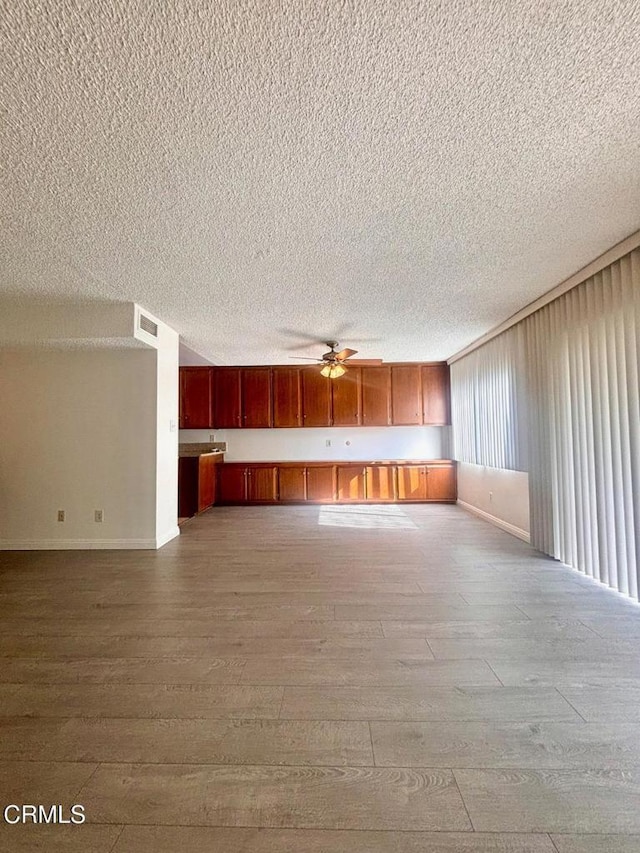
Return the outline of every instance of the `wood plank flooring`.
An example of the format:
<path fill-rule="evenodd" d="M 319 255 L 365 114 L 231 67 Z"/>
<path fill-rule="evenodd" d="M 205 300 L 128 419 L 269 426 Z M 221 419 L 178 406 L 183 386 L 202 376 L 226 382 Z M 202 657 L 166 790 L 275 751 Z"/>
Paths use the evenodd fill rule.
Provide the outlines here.
<path fill-rule="evenodd" d="M 639 853 L 640 842 L 640 608 L 541 555 L 523 543 L 450 505 L 403 506 L 406 524 L 399 525 L 397 507 L 363 515 L 357 507 L 341 506 L 337 518 L 310 506 L 216 508 L 184 525 L 181 537 L 158 552 L 1 552 L 0 558 L 0 802 L 85 805 L 87 823 L 77 826 L 0 824 L 0 849 L 15 852 L 38 850 L 93 853 L 427 853 Z"/>

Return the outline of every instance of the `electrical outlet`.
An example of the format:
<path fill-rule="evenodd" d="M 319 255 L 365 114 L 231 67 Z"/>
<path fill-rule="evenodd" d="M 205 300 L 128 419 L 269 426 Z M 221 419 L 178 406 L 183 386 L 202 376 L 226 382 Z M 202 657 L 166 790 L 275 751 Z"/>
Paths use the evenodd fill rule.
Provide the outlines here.
<path fill-rule="evenodd" d="M 326 447 L 330 447 L 331 445 L 331 439 L 326 439 Z"/>
<path fill-rule="evenodd" d="M 489 493 L 489 501 L 492 502 L 493 497 L 493 493 L 491 490 Z"/>
<path fill-rule="evenodd" d="M 97 523 L 102 523 L 103 521 L 103 510 L 101 509 L 96 509 L 94 512 L 94 521 Z"/>
<path fill-rule="evenodd" d="M 64 522 L 65 520 L 65 510 L 58 510 L 57 515 L 57 521 L 60 522 Z"/>
<path fill-rule="evenodd" d="M 215 442 L 215 434 L 210 434 L 209 440 L 211 441 L 209 442 Z"/>

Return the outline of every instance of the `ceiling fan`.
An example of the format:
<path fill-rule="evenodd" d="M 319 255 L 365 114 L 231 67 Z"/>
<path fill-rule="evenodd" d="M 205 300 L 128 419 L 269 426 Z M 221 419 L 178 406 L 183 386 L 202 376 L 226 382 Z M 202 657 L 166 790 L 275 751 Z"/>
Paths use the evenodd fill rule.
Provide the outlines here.
<path fill-rule="evenodd" d="M 331 348 L 319 358 L 297 357 L 305 360 L 309 360 L 317 362 L 323 365 L 320 373 L 324 376 L 331 379 L 338 378 L 347 372 L 346 361 L 351 365 L 379 365 L 382 363 L 381 359 L 365 359 L 353 360 L 353 356 L 357 354 L 357 350 L 346 348 L 337 353 L 338 341 L 325 341 L 324 343 Z"/>

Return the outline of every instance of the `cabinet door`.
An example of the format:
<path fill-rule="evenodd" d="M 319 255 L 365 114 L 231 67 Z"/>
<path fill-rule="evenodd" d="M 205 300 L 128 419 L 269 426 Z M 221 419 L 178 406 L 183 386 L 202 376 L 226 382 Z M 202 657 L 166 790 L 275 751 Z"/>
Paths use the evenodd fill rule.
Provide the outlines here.
<path fill-rule="evenodd" d="M 363 426 L 388 425 L 390 421 L 390 371 L 388 367 L 362 367 L 362 422 Z"/>
<path fill-rule="evenodd" d="M 221 502 L 228 503 L 244 503 L 246 500 L 246 470 L 244 466 L 235 466 L 222 463 L 220 467 L 218 482 L 219 497 Z"/>
<path fill-rule="evenodd" d="M 392 501 L 396 499 L 396 470 L 394 466 L 369 466 L 366 470 L 366 496 L 367 500 L 376 501 Z"/>
<path fill-rule="evenodd" d="M 306 500 L 306 488 L 305 467 L 280 467 L 278 473 L 279 478 L 278 491 L 279 500 L 284 502 L 289 501 L 302 501 Z"/>
<path fill-rule="evenodd" d="M 333 466 L 311 467 L 307 468 L 307 500 L 312 501 L 319 501 L 330 502 L 334 501 L 336 492 L 334 470 Z"/>
<path fill-rule="evenodd" d="M 220 428 L 237 428 L 241 426 L 241 391 L 240 368 L 217 368 L 215 372 L 214 391 L 215 404 L 214 410 L 215 427 Z"/>
<path fill-rule="evenodd" d="M 450 389 L 449 366 L 445 363 L 435 363 L 422 366 L 423 423 L 439 425 L 450 424 Z"/>
<path fill-rule="evenodd" d="M 413 425 L 422 423 L 422 404 L 421 371 L 420 365 L 391 366 L 392 414 L 392 424 L 397 425 Z"/>
<path fill-rule="evenodd" d="M 321 375 L 319 368 L 306 368 L 301 370 L 302 398 L 303 425 L 307 427 L 330 426 L 331 380 Z"/>
<path fill-rule="evenodd" d="M 397 491 L 399 500 L 408 500 L 423 501 L 427 499 L 427 478 L 425 466 L 398 465 L 397 470 Z"/>
<path fill-rule="evenodd" d="M 365 486 L 366 466 L 360 466 L 350 465 L 348 466 L 338 466 L 337 471 L 337 499 L 340 501 L 347 501 L 362 502 L 365 498 Z"/>
<path fill-rule="evenodd" d="M 353 426 L 361 424 L 361 383 L 362 369 L 357 367 L 349 367 L 347 373 L 335 380 L 331 380 L 332 414 L 332 425 L 337 426 Z"/>
<path fill-rule="evenodd" d="M 276 499 L 276 477 L 277 469 L 274 467 L 249 467 L 247 470 L 247 497 L 250 502 L 274 502 Z"/>
<path fill-rule="evenodd" d="M 207 367 L 182 367 L 179 372 L 180 412 L 179 423 L 180 429 L 210 428 L 212 424 L 212 369 Z"/>
<path fill-rule="evenodd" d="M 216 483 L 216 474 L 218 465 L 212 456 L 203 455 L 199 457 L 198 474 L 198 511 L 200 512 L 211 506 L 215 503 Z"/>
<path fill-rule="evenodd" d="M 300 368 L 285 368 L 275 367 L 273 371 L 273 427 L 299 427 L 301 423 L 301 401 Z"/>
<path fill-rule="evenodd" d="M 241 394 L 243 413 L 242 425 L 247 428 L 267 428 L 272 426 L 272 419 L 271 372 L 269 368 L 244 368 L 241 374 Z"/>
<path fill-rule="evenodd" d="M 427 466 L 427 499 L 435 501 L 452 501 L 456 500 L 457 495 L 455 466 L 452 465 L 448 466 Z"/>

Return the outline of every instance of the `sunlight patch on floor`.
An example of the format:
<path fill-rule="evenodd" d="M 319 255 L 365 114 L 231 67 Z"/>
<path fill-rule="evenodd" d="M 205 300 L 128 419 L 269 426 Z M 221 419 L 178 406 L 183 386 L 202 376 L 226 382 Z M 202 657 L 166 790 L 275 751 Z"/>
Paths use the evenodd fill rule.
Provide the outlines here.
<path fill-rule="evenodd" d="M 417 525 L 409 518 L 401 508 L 395 505 L 327 505 L 321 507 L 319 512 L 318 525 L 325 526 L 348 527 L 363 529 L 418 529 Z"/>

